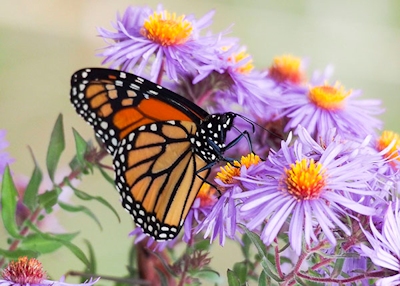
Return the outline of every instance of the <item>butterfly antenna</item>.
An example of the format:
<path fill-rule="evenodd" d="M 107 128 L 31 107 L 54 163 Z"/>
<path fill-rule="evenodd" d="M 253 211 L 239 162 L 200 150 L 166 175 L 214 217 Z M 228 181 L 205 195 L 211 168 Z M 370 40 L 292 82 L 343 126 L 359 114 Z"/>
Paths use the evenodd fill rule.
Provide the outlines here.
<path fill-rule="evenodd" d="M 254 134 L 255 130 L 255 125 L 273 135 L 281 139 L 281 140 L 285 140 L 281 136 L 270 130 L 266 128 L 254 121 L 240 114 L 235 114 L 239 117 L 242 118 L 242 119 L 252 125 L 252 131 Z"/>

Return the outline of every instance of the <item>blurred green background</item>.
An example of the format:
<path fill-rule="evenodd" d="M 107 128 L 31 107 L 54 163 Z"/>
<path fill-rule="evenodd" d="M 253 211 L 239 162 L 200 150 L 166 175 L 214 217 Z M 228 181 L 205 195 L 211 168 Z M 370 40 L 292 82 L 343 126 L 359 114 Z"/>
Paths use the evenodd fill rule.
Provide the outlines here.
<path fill-rule="evenodd" d="M 100 66 L 101 59 L 95 56 L 97 50 L 105 46 L 104 41 L 97 36 L 96 26 L 110 29 L 117 12 L 123 13 L 128 5 L 148 5 L 155 9 L 159 1 L 94 0 L 86 1 L 36 0 L 2 0 L 0 18 L 0 128 L 8 131 L 7 138 L 10 143 L 9 151 L 16 160 L 12 166 L 13 174 L 29 176 L 34 168 L 27 146 L 31 146 L 40 165 L 45 169 L 45 156 L 51 130 L 58 114 L 63 113 L 68 146 L 59 166 L 66 166 L 74 152 L 71 127 L 77 129 L 86 139 L 93 138 L 93 131 L 75 112 L 69 102 L 69 82 L 71 74 L 82 67 Z M 268 67 L 274 56 L 288 53 L 310 59 L 309 71 L 322 68 L 332 63 L 336 69 L 333 79 L 341 81 L 346 88 L 363 89 L 365 97 L 382 99 L 386 112 L 381 118 L 385 121 L 385 128 L 400 132 L 398 106 L 400 99 L 400 2 L 395 0 L 379 1 L 337 1 L 299 0 L 287 1 L 237 0 L 201 1 L 167 0 L 162 3 L 167 10 L 181 14 L 194 14 L 199 17 L 212 9 L 216 10 L 212 31 L 218 32 L 233 24 L 231 36 L 239 37 L 253 57 L 256 67 L 263 68 Z M 58 217 L 60 224 L 68 232 L 81 231 L 81 235 L 74 242 L 83 247 L 83 238 L 88 239 L 95 248 L 99 263 L 99 273 L 118 276 L 125 274 L 127 255 L 132 239 L 127 236 L 133 227 L 131 219 L 119 205 L 119 197 L 113 187 L 105 182 L 97 172 L 94 176 L 85 177 L 79 188 L 93 195 L 102 195 L 117 208 L 123 223 L 118 223 L 114 215 L 108 210 L 96 203 L 88 203 L 102 222 L 103 232 L 90 219 L 78 214 L 64 214 Z M 43 256 L 41 260 L 50 275 L 57 279 L 67 271 L 84 269 L 82 263 L 65 249 L 54 254 Z M 212 254 L 214 266 L 225 276 L 226 269 L 240 258 L 239 248 L 228 242 L 226 247 L 214 246 Z M 0 235 L 4 236 L 4 230 L 0 228 Z M 4 246 L 4 238 L 0 246 Z"/>

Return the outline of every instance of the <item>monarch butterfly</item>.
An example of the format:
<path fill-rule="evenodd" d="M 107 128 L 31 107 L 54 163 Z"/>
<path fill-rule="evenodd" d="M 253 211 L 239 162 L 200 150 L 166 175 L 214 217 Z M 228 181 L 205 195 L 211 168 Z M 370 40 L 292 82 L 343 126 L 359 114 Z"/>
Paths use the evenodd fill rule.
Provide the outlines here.
<path fill-rule="evenodd" d="M 177 236 L 202 184 L 210 173 L 210 167 L 220 160 L 228 160 L 222 156 L 224 151 L 236 143 L 244 134 L 239 135 L 237 139 L 225 146 L 226 133 L 232 128 L 233 120 L 238 114 L 230 112 L 222 114 L 210 114 L 189 100 L 173 92 L 133 74 L 115 70 L 96 68 L 78 70 L 71 78 L 71 90 L 70 99 L 78 114 L 84 118 L 94 129 L 97 136 L 103 141 L 108 152 L 113 155 L 113 164 L 115 172 L 115 183 L 121 197 L 123 207 L 129 212 L 137 225 L 147 234 L 157 240 L 170 240 Z"/>

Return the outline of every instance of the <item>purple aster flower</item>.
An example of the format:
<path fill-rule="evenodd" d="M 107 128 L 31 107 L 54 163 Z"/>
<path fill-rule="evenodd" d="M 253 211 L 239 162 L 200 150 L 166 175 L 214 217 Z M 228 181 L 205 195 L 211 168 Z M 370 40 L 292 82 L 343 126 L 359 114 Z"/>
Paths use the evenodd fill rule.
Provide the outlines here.
<path fill-rule="evenodd" d="M 305 61 L 297 57 L 290 55 L 279 56 L 274 58 L 271 66 L 268 70 L 268 77 L 275 81 L 279 85 L 283 86 L 288 85 L 293 85 L 297 86 L 305 83 L 306 79 L 305 69 L 308 64 L 308 61 Z"/>
<path fill-rule="evenodd" d="M 204 238 L 209 236 L 211 241 L 215 240 L 219 235 L 219 241 L 220 245 L 224 245 L 226 237 L 234 240 L 236 239 L 237 223 L 243 223 L 240 212 L 237 206 L 240 202 L 240 200 L 235 199 L 234 195 L 242 192 L 242 186 L 241 181 L 237 179 L 238 177 L 245 176 L 248 170 L 254 168 L 261 160 L 259 156 L 250 153 L 248 156 L 243 156 L 240 161 L 234 161 L 232 166 L 229 162 L 218 174 L 215 180 L 221 190 L 222 194 L 218 201 L 214 205 L 203 221 L 198 224 L 197 232 L 204 230 L 205 232 Z"/>
<path fill-rule="evenodd" d="M 42 265 L 38 260 L 34 258 L 21 257 L 16 261 L 11 261 L 8 265 L 3 271 L 1 275 L 3 279 L 0 279 L 0 286 L 24 286 L 28 285 L 37 286 L 44 286 L 49 285 L 56 286 L 93 285 L 98 282 L 100 278 L 95 279 L 91 279 L 85 283 L 77 284 L 73 284 L 65 283 L 63 278 L 60 279 L 60 281 L 53 281 L 45 279 L 47 276 L 45 271 L 43 270 Z"/>
<path fill-rule="evenodd" d="M 5 168 L 5 167 L 15 161 L 14 160 L 14 159 L 10 157 L 10 155 L 6 152 L 3 149 L 7 148 L 9 145 L 7 141 L 5 139 L 6 134 L 6 130 L 4 130 L 0 129 L 0 181 Z"/>
<path fill-rule="evenodd" d="M 197 230 L 195 230 L 199 223 L 201 223 L 210 213 L 217 200 L 216 192 L 214 188 L 211 188 L 210 184 L 205 183 L 202 186 L 190 210 L 189 211 L 183 226 L 184 232 L 183 241 L 191 244 L 195 234 Z"/>
<path fill-rule="evenodd" d="M 286 117 L 288 120 L 284 131 L 294 130 L 300 124 L 305 127 L 310 134 L 315 138 L 322 136 L 327 133 L 329 129 L 335 127 L 338 133 L 348 137 L 363 138 L 370 134 L 374 134 L 376 130 L 381 128 L 382 122 L 373 116 L 382 113 L 379 100 L 354 100 L 361 95 L 361 91 L 347 91 L 338 83 L 331 85 L 325 82 L 324 84 L 313 84 L 309 87 L 300 86 L 286 90 L 274 105 L 283 110 L 279 117 Z"/>
<path fill-rule="evenodd" d="M 289 146 L 291 135 L 288 140 L 282 143 L 281 149 L 277 152 L 271 152 L 268 161 L 260 163 L 258 167 L 248 172 L 246 179 L 240 179 L 252 183 L 255 187 L 246 191 L 233 196 L 244 201 L 239 212 L 247 221 L 246 225 L 250 230 L 258 229 L 264 225 L 261 234 L 261 238 L 268 246 L 274 240 L 285 223 L 289 221 L 289 241 L 296 253 L 300 255 L 303 240 L 299 234 L 303 234 L 306 243 L 309 247 L 312 241 L 319 241 L 315 233 L 317 225 L 329 241 L 334 245 L 336 244 L 334 229 L 339 227 L 347 236 L 351 233 L 349 228 L 341 220 L 342 216 L 350 215 L 350 211 L 365 215 L 373 215 L 377 211 L 372 207 L 366 206 L 353 199 L 353 195 L 370 195 L 374 192 L 368 188 L 367 182 L 371 175 L 368 170 L 376 158 L 360 151 L 364 145 L 360 144 L 358 148 L 354 149 L 354 142 L 347 144 L 338 137 L 326 146 L 321 146 L 309 137 L 302 136 L 294 142 L 293 146 Z M 305 133 L 304 129 L 298 133 Z"/>
<path fill-rule="evenodd" d="M 384 130 L 381 135 L 375 141 L 375 148 L 377 152 L 380 152 L 385 160 L 380 169 L 380 173 L 381 173 L 390 177 L 399 175 L 400 165 L 400 155 L 399 151 L 400 147 L 400 135 L 392 131 Z"/>
<path fill-rule="evenodd" d="M 399 241 L 400 231 L 400 223 L 399 202 L 397 199 L 396 202 L 391 202 L 388 207 L 384 219 L 384 224 L 382 230 L 380 231 L 376 228 L 372 218 L 370 222 L 371 233 L 367 231 L 364 231 L 367 238 L 371 245 L 371 248 L 365 245 L 361 245 L 361 251 L 372 260 L 375 265 L 392 271 L 392 275 L 388 277 L 382 278 L 377 281 L 376 285 L 400 285 L 400 245 Z"/>
<path fill-rule="evenodd" d="M 113 25 L 115 32 L 108 31 L 102 28 L 98 29 L 100 34 L 103 38 L 112 40 L 100 55 L 105 57 L 103 63 L 111 63 L 111 68 L 120 68 L 126 71 L 132 71 L 136 74 L 141 75 L 148 64 L 151 64 L 150 79 L 159 83 L 164 70 L 173 81 L 178 81 L 178 77 L 185 73 L 192 72 L 199 69 L 201 65 L 215 61 L 213 49 L 219 38 L 210 35 L 204 36 L 200 36 L 200 31 L 211 24 L 211 19 L 214 13 L 212 10 L 200 19 L 196 21 L 193 16 L 178 16 L 163 9 L 161 5 L 154 11 L 147 7 L 128 7 L 123 16 L 117 15 L 117 21 Z"/>
<path fill-rule="evenodd" d="M 236 201 L 233 197 L 233 194 L 240 193 L 241 191 L 240 187 L 235 186 L 225 191 L 219 199 L 214 206 L 212 210 L 206 218 L 198 225 L 197 232 L 204 230 L 205 231 L 204 238 L 210 236 L 210 241 L 215 240 L 219 235 L 219 242 L 222 246 L 225 244 L 226 236 L 231 239 L 235 240 L 236 238 L 237 223 L 239 222 L 238 217 L 238 210 L 236 206 Z"/>
<path fill-rule="evenodd" d="M 275 96 L 273 88 L 276 84 L 272 81 L 266 79 L 266 72 L 262 72 L 255 70 L 252 61 L 252 57 L 246 52 L 245 48 L 233 45 L 227 49 L 221 46 L 217 51 L 215 58 L 220 59 L 207 66 L 205 65 L 201 67 L 200 74 L 194 78 L 193 83 L 196 84 L 200 81 L 204 80 L 209 81 L 211 86 L 215 85 L 215 81 L 220 81 L 224 83 L 220 89 L 214 93 L 215 101 L 219 100 L 226 101 L 221 106 L 230 106 L 226 109 L 232 110 L 231 102 L 238 104 L 241 110 L 244 105 L 253 112 L 260 114 L 266 113 L 266 105 L 269 104 L 269 97 Z M 197 101 L 200 105 L 204 100 L 204 96 Z"/>

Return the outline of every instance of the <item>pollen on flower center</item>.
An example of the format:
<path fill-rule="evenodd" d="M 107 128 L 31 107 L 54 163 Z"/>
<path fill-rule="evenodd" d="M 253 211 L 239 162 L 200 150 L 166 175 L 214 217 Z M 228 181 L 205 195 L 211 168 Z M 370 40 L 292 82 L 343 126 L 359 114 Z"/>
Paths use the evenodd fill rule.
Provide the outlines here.
<path fill-rule="evenodd" d="M 2 276 L 5 280 L 15 282 L 13 283 L 23 285 L 36 284 L 40 284 L 47 276 L 45 272 L 42 267 L 42 265 L 37 259 L 33 258 L 28 259 L 27 257 L 21 257 L 16 261 L 11 261 L 6 268 L 2 271 Z"/>
<path fill-rule="evenodd" d="M 151 40 L 164 46 L 178 45 L 186 42 L 191 34 L 193 29 L 192 24 L 186 20 L 184 15 L 177 17 L 175 13 L 172 14 L 167 11 L 164 11 L 160 13 L 154 12 L 154 14 L 149 16 L 149 17 L 145 22 L 141 30 L 141 34 Z"/>
<path fill-rule="evenodd" d="M 235 177 L 240 176 L 240 170 L 241 166 L 245 165 L 247 169 L 248 168 L 252 165 L 257 165 L 261 160 L 259 156 L 252 153 L 251 153 L 246 156 L 247 157 L 243 156 L 241 157 L 241 161 L 239 162 L 235 160 L 233 163 L 233 165 L 228 162 L 225 167 L 220 167 L 221 172 L 218 172 L 216 178 L 220 179 L 223 183 L 230 184 L 234 182 L 235 182 L 234 176 Z"/>
<path fill-rule="evenodd" d="M 322 190 L 326 184 L 326 179 L 325 172 L 322 168 L 322 164 L 318 163 L 315 163 L 313 159 L 309 160 L 303 158 L 302 160 L 290 165 L 290 169 L 285 169 L 285 173 L 282 181 L 281 182 L 281 186 L 290 194 L 299 200 L 308 200 L 318 198 Z"/>
<path fill-rule="evenodd" d="M 284 55 L 282 56 L 276 57 L 273 59 L 273 63 L 269 70 L 269 74 L 272 78 L 278 82 L 288 81 L 297 84 L 301 83 L 304 80 L 305 76 L 301 68 L 301 59 L 297 57 L 290 55 Z"/>
<path fill-rule="evenodd" d="M 239 73 L 246 74 L 250 73 L 253 70 L 254 66 L 251 59 L 249 54 L 244 51 L 237 53 L 229 57 L 228 61 L 235 63 L 239 63 L 243 60 L 243 64 L 235 68 L 235 71 Z"/>
<path fill-rule="evenodd" d="M 388 159 L 395 159 L 399 161 L 400 161 L 399 153 L 400 143 L 400 135 L 396 133 L 391 131 L 386 130 L 384 131 L 383 131 L 381 136 L 377 141 L 377 148 L 380 152 L 381 151 L 388 147 L 394 140 L 395 142 L 394 144 L 388 152 L 384 154 L 384 157 Z M 393 163 L 395 162 L 390 162 Z"/>
<path fill-rule="evenodd" d="M 207 183 L 203 183 L 197 195 L 197 198 L 200 198 L 200 206 L 203 207 L 208 206 L 206 205 L 211 205 L 215 203 L 215 195 L 214 197 L 216 190 L 213 188 L 211 188 L 211 185 Z"/>
<path fill-rule="evenodd" d="M 344 87 L 337 82 L 333 87 L 327 83 L 323 85 L 310 88 L 308 95 L 310 101 L 321 108 L 333 111 L 341 109 L 344 107 L 344 100 L 351 94 L 351 90 L 349 91 L 345 91 Z"/>

